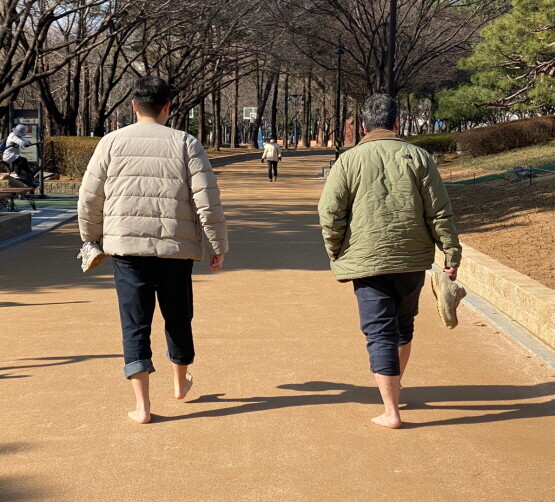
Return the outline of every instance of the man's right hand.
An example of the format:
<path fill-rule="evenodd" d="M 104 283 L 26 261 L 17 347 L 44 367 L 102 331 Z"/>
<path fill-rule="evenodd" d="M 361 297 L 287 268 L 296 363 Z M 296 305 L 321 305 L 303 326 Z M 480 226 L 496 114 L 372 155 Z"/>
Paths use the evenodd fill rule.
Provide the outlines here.
<path fill-rule="evenodd" d="M 222 268 L 224 260 L 224 255 L 222 254 L 216 254 L 214 255 L 210 255 L 210 271 L 213 272 L 220 270 Z"/>
<path fill-rule="evenodd" d="M 447 267 L 449 268 L 444 268 L 443 271 L 445 273 L 448 275 L 451 281 L 455 281 L 457 277 L 458 267 Z"/>

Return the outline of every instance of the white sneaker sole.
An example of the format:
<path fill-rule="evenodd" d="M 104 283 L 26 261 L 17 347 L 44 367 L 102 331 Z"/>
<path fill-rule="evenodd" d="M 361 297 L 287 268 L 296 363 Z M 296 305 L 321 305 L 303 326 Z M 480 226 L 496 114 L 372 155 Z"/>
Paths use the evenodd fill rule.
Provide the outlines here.
<path fill-rule="evenodd" d="M 102 253 L 98 253 L 91 257 L 87 262 L 87 263 L 82 265 L 82 269 L 84 273 L 98 266 L 107 255 L 106 255 Z"/>

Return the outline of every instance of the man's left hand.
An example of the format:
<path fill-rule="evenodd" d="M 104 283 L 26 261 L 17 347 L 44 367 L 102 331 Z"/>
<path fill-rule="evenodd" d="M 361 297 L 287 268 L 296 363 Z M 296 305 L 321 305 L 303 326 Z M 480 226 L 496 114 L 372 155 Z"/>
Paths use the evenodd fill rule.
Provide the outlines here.
<path fill-rule="evenodd" d="M 444 268 L 443 271 L 445 273 L 448 275 L 451 281 L 455 281 L 457 277 L 458 267 L 447 267 L 449 268 Z"/>
<path fill-rule="evenodd" d="M 224 260 L 224 255 L 222 254 L 216 254 L 214 255 L 210 255 L 210 271 L 213 272 L 220 270 L 222 268 Z"/>

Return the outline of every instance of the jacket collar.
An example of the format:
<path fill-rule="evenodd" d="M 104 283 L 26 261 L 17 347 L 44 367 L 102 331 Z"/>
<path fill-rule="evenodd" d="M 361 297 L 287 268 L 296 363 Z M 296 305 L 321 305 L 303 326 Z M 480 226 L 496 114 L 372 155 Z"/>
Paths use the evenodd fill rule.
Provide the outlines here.
<path fill-rule="evenodd" d="M 359 143 L 359 145 L 365 143 L 375 141 L 384 140 L 405 141 L 401 138 L 391 130 L 383 129 L 376 129 L 367 133 L 362 139 Z"/>

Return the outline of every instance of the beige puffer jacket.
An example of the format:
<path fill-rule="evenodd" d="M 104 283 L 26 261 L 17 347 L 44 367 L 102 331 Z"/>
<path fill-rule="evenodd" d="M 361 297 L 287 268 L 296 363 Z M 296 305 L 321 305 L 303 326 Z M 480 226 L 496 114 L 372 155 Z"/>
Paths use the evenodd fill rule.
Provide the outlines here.
<path fill-rule="evenodd" d="M 170 258 L 202 260 L 204 255 L 203 231 L 214 255 L 228 252 L 227 229 L 216 179 L 200 142 L 189 134 L 150 122 L 139 122 L 109 134 L 101 139 L 89 163 L 80 189 L 78 207 L 79 225 L 82 241 L 102 241 L 103 250 L 109 255 L 132 256 L 154 256 Z"/>

